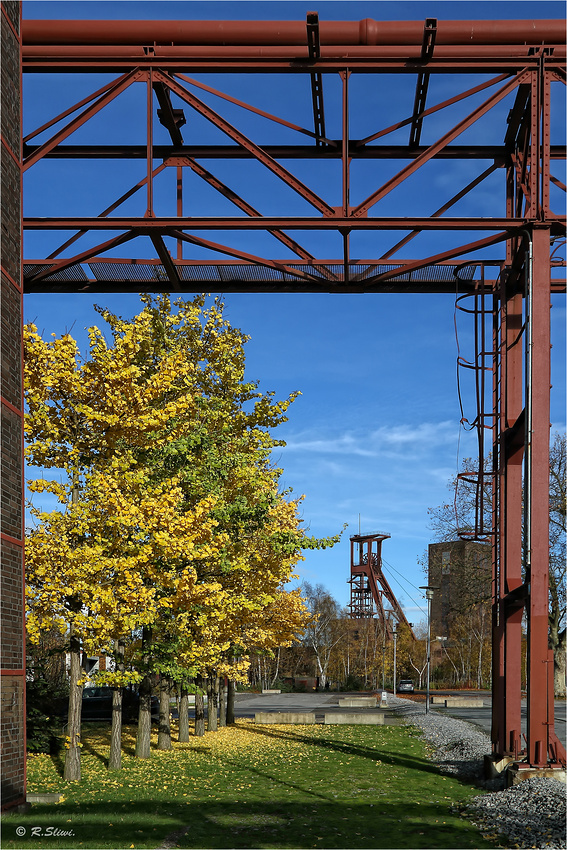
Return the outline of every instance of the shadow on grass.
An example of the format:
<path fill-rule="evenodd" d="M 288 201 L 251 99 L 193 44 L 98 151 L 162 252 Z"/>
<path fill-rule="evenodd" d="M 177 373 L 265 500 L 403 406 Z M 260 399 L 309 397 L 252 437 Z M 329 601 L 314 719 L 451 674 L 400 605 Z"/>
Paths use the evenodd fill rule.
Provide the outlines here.
<path fill-rule="evenodd" d="M 66 749 L 61 749 L 56 752 L 50 755 L 51 760 L 57 773 L 58 773 L 60 777 L 64 777 L 64 763 L 65 759 Z"/>
<path fill-rule="evenodd" d="M 377 759 L 386 764 L 419 770 L 438 775 L 440 772 L 438 767 L 425 759 L 411 755 L 406 756 L 402 754 L 377 747 L 369 747 L 357 745 L 326 739 L 319 739 L 313 736 L 296 732 L 277 730 L 269 730 L 265 728 L 253 727 L 248 727 L 247 731 L 251 733 L 284 740 L 296 741 L 323 749 L 329 749 L 345 755 L 352 755 L 369 759 L 375 762 Z"/>
<path fill-rule="evenodd" d="M 32 811 L 24 815 L 15 813 L 5 818 L 3 826 L 3 848 L 29 848 L 33 850 L 56 848 L 130 848 L 161 848 L 167 838 L 168 845 L 183 848 L 249 848 L 351 848 L 355 850 L 381 850 L 385 848 L 437 848 L 490 848 L 498 845 L 484 839 L 473 825 L 451 812 L 447 802 L 425 802 L 410 809 L 406 801 L 365 803 L 274 800 L 265 802 L 233 800 L 218 802 L 182 802 L 177 799 L 145 799 L 125 802 L 62 803 L 56 806 L 34 805 Z M 32 827 L 43 831 L 34 835 Z"/>
<path fill-rule="evenodd" d="M 83 741 L 83 752 L 88 753 L 92 755 L 101 762 L 104 766 L 108 768 L 109 762 L 109 757 L 104 756 L 98 749 L 94 747 L 87 741 Z"/>

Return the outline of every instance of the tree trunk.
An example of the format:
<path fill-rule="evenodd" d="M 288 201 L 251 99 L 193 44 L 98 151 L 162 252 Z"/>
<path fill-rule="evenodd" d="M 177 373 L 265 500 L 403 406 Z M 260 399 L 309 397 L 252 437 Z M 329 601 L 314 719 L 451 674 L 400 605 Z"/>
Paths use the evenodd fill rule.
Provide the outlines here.
<path fill-rule="evenodd" d="M 189 742 L 189 726 L 188 695 L 187 688 L 183 685 L 181 685 L 181 691 L 179 705 L 179 723 L 178 742 Z"/>
<path fill-rule="evenodd" d="M 139 704 L 138 727 L 135 754 L 137 758 L 149 758 L 151 749 L 151 696 L 152 686 L 151 673 L 147 671 L 140 684 L 139 691 Z M 151 642 L 151 629 L 144 625 L 142 638 L 143 648 L 143 666 L 147 668 L 149 662 Z"/>
<path fill-rule="evenodd" d="M 135 753 L 136 757 L 141 758 L 150 758 L 151 742 L 151 676 L 148 672 L 141 682 L 139 688 L 139 703 L 138 726 Z"/>
<path fill-rule="evenodd" d="M 319 655 L 317 650 L 315 655 L 316 667 L 316 672 L 319 671 L 319 680 L 323 687 L 324 687 L 326 680 L 325 670 L 323 666 Z"/>
<path fill-rule="evenodd" d="M 113 687 L 112 710 L 112 720 L 109 765 L 109 770 L 117 770 L 121 769 L 121 745 L 122 715 L 123 687 Z M 116 663 L 117 669 L 119 673 L 124 673 L 124 653 L 125 645 L 123 640 L 115 641 Z"/>
<path fill-rule="evenodd" d="M 483 684 L 482 675 L 483 648 L 483 642 L 482 637 L 479 640 L 478 663 L 477 678 L 477 687 L 482 689 L 482 682 Z"/>
<path fill-rule="evenodd" d="M 160 691 L 159 714 L 158 741 L 158 750 L 167 750 L 171 749 L 170 703 L 170 684 L 169 679 L 165 674 L 160 674 Z"/>
<path fill-rule="evenodd" d="M 218 677 L 214 675 L 208 678 L 207 683 L 208 710 L 207 715 L 207 731 L 217 731 L 218 727 Z"/>
<path fill-rule="evenodd" d="M 204 736 L 205 732 L 205 719 L 204 706 L 203 683 L 202 675 L 199 675 L 196 680 L 197 690 L 195 697 L 195 736 L 200 737 Z"/>
<path fill-rule="evenodd" d="M 566 692 L 566 661 L 567 639 L 567 633 L 564 628 L 559 637 L 558 643 L 554 649 L 554 691 L 555 697 L 565 698 Z"/>
<path fill-rule="evenodd" d="M 223 677 L 220 683 L 219 696 L 219 727 L 226 727 L 227 700 L 227 696 L 228 686 L 226 677 Z"/>
<path fill-rule="evenodd" d="M 81 748 L 80 744 L 81 726 L 81 716 L 83 685 L 77 683 L 82 680 L 83 670 L 81 666 L 80 653 L 81 649 L 79 639 L 71 632 L 70 643 L 70 685 L 67 734 L 69 744 L 65 759 L 64 770 L 64 780 L 69 781 L 79 781 L 81 777 Z"/>
<path fill-rule="evenodd" d="M 81 748 L 80 744 L 82 700 L 83 685 L 78 683 L 83 680 L 84 671 L 81 665 L 81 644 L 72 624 L 70 630 L 70 686 L 67 729 L 69 746 L 66 755 L 64 767 L 64 780 L 69 781 L 79 781 L 81 777 Z M 78 505 L 79 493 L 79 478 L 77 472 L 73 472 L 72 501 L 73 506 Z M 71 598 L 69 602 L 72 609 L 77 614 L 80 610 L 80 602 L 75 598 Z"/>
<path fill-rule="evenodd" d="M 278 678 L 279 674 L 280 656 L 281 652 L 281 648 L 278 646 L 276 656 L 276 663 L 274 675 L 271 681 L 271 687 L 274 688 Z"/>
<path fill-rule="evenodd" d="M 228 683 L 227 697 L 226 718 L 226 725 L 234 725 L 235 723 L 234 707 L 236 686 L 234 680 L 229 680 Z"/>

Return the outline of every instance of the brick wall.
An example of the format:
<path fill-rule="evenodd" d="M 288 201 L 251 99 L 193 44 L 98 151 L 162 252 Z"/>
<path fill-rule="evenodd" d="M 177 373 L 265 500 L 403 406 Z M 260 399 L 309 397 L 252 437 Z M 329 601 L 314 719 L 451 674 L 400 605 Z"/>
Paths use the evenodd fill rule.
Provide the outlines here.
<path fill-rule="evenodd" d="M 1 367 L 0 387 L 1 401 L 1 506 L 0 521 L 1 543 L 1 611 L 2 629 L 0 650 L 2 671 L 1 686 L 2 807 L 6 808 L 25 801 L 25 665 L 23 581 L 22 357 L 21 338 L 22 314 L 21 262 L 20 73 L 20 3 L 15 0 L 1 0 L 0 5 L 1 69 L 0 86 L 0 155 L 2 184 L 0 219 L 1 310 L 0 341 Z"/>
<path fill-rule="evenodd" d="M 24 767 L 25 763 L 24 754 L 25 742 L 24 727 L 22 720 L 24 713 L 24 696 L 25 678 L 19 675 L 2 675 L 1 705 L 2 719 L 2 808 L 6 809 L 24 801 L 25 797 Z"/>

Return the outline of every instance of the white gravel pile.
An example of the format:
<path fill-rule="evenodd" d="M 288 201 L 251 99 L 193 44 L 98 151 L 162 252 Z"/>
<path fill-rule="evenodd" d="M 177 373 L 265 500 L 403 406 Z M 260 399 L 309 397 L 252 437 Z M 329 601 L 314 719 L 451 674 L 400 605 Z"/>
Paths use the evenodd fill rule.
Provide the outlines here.
<path fill-rule="evenodd" d="M 506 835 L 511 847 L 528 848 L 559 848 L 563 849 L 567 846 L 566 825 L 566 788 L 564 783 L 552 778 L 533 777 L 524 780 L 517 785 L 501 791 L 473 798 L 467 809 L 471 815 L 473 821 L 483 832 L 487 832 Z"/>
<path fill-rule="evenodd" d="M 555 848 L 562 850 L 567 847 L 566 820 L 566 787 L 563 782 L 550 778 L 536 777 L 525 780 L 505 790 L 503 778 L 485 780 L 483 774 L 485 755 L 491 752 L 490 739 L 481 729 L 467 722 L 439 714 L 434 709 L 425 715 L 425 705 L 389 696 L 388 702 L 407 722 L 421 729 L 423 738 L 433 747 L 432 760 L 439 764 L 441 771 L 483 787 L 492 792 L 474 797 L 465 809 L 473 821 L 486 834 L 506 836 L 507 846 L 513 848 Z"/>

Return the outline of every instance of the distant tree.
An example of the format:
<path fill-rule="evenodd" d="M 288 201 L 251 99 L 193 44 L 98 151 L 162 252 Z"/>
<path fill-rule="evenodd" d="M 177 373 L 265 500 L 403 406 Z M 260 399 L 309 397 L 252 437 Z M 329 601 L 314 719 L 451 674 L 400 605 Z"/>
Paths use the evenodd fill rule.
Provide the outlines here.
<path fill-rule="evenodd" d="M 404 678 L 414 678 L 414 672 L 422 675 L 425 668 L 426 661 L 425 640 L 425 623 L 419 623 L 413 629 L 415 639 L 412 635 L 412 630 L 404 623 L 400 623 L 397 628 L 397 680 Z"/>
<path fill-rule="evenodd" d="M 313 652 L 320 686 L 325 687 L 329 668 L 335 650 L 344 639 L 344 630 L 338 627 L 339 613 L 339 607 L 336 601 L 322 584 L 312 585 L 305 581 L 302 586 L 302 596 L 313 619 L 306 628 L 303 641 Z"/>
<path fill-rule="evenodd" d="M 412 639 L 410 631 L 407 627 L 403 626 L 400 629 L 400 636 L 398 639 L 398 661 L 400 672 L 400 679 L 406 674 L 410 674 L 413 680 L 417 674 L 418 682 L 418 688 L 421 689 L 423 677 L 427 667 L 427 643 L 426 639 L 427 627 L 426 622 L 422 621 L 415 626 L 413 630 L 415 636 L 415 640 Z"/>
<path fill-rule="evenodd" d="M 567 438 L 565 434 L 555 433 L 550 449 L 550 561 L 549 584 L 550 602 L 549 625 L 549 644 L 554 653 L 554 687 L 556 696 L 565 696 L 567 639 L 566 620 L 566 539 L 567 493 L 566 481 L 567 475 Z"/>
<path fill-rule="evenodd" d="M 476 506 L 477 496 L 481 494 L 476 484 L 474 470 L 478 468 L 478 460 L 471 458 L 463 458 L 458 475 L 447 482 L 447 488 L 451 497 L 441 505 L 428 508 L 429 524 L 434 540 L 442 542 L 456 541 L 462 538 L 462 534 L 472 534 L 479 523 L 489 533 L 492 526 L 492 487 L 491 483 L 492 455 L 485 457 L 481 511 Z"/>
<path fill-rule="evenodd" d="M 357 680 L 364 689 L 381 687 L 383 676 L 389 678 L 393 662 L 391 644 L 386 638 L 384 627 L 380 620 L 372 617 L 351 619 L 348 611 L 344 611 L 340 624 L 346 632 L 345 638 L 339 645 L 340 653 L 342 658 L 347 654 L 347 663 L 343 665 L 348 671 L 344 678 L 353 682 Z"/>

